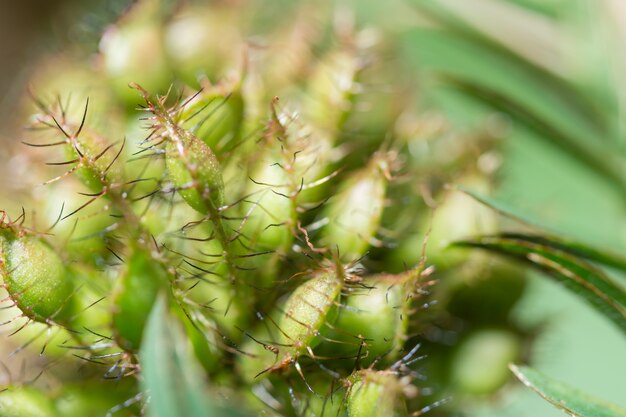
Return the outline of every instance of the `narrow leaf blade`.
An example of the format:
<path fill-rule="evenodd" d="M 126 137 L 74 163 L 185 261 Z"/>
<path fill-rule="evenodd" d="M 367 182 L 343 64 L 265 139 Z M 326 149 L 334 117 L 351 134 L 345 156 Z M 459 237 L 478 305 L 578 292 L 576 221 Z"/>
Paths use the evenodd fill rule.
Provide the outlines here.
<path fill-rule="evenodd" d="M 206 402 L 203 393 L 204 384 L 196 370 L 183 342 L 184 334 L 174 321 L 167 315 L 165 298 L 161 297 L 154 306 L 146 327 L 140 355 L 144 389 L 148 392 L 149 398 L 148 415 L 152 417 L 212 417 L 216 415 Z"/>
<path fill-rule="evenodd" d="M 482 237 L 453 243 L 453 246 L 462 247 L 475 247 L 512 257 L 546 272 L 571 291 L 583 298 L 597 310 L 613 321 L 620 329 L 626 333 L 626 290 L 611 280 L 604 272 L 585 261 L 568 253 L 552 247 L 528 241 L 496 236 L 497 237 Z"/>
<path fill-rule="evenodd" d="M 571 415 L 579 417 L 626 417 L 626 411 L 614 405 L 595 398 L 579 390 L 552 379 L 531 368 L 511 365 L 511 369 L 518 379 L 556 407 Z"/>
<path fill-rule="evenodd" d="M 503 233 L 498 236 L 505 238 L 511 238 L 539 244 L 551 247 L 588 260 L 594 262 L 626 272 L 626 258 L 611 252 L 605 249 L 598 249 L 586 244 L 554 236 L 556 233 L 550 231 L 548 227 L 537 220 L 517 211 L 513 208 L 500 201 L 459 185 L 456 189 L 497 212 L 502 215 L 533 228 L 543 230 L 547 230 L 548 234 Z"/>

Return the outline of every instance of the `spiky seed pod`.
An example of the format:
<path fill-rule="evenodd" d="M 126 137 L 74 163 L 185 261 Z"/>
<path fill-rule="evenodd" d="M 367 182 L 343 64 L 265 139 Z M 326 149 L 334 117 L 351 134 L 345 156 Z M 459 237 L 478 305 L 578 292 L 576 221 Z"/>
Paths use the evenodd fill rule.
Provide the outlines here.
<path fill-rule="evenodd" d="M 4 417 L 56 417 L 57 415 L 53 402 L 46 396 L 42 392 L 30 387 L 11 387 L 0 392 L 0 415 Z"/>
<path fill-rule="evenodd" d="M 229 143 L 233 145 L 239 138 L 244 116 L 244 102 L 239 85 L 230 86 L 223 84 L 213 86 L 203 86 L 203 91 L 186 105 L 181 115 L 182 127 L 193 132 L 196 136 L 209 146 L 213 150 L 222 149 Z"/>
<path fill-rule="evenodd" d="M 169 176 L 185 201 L 193 208 L 203 214 L 215 214 L 224 204 L 224 185 L 219 162 L 211 149 L 203 142 L 190 132 L 177 127 L 175 131 L 179 134 L 175 139 L 169 140 L 166 145 L 166 164 Z"/>
<path fill-rule="evenodd" d="M 379 153 L 375 154 L 366 167 L 354 173 L 343 183 L 335 196 L 330 200 L 323 213 L 329 222 L 322 231 L 322 241 L 324 246 L 332 248 L 337 247 L 342 258 L 347 261 L 356 259 L 363 255 L 374 239 L 379 227 L 385 203 L 386 192 L 390 177 L 391 164 L 393 160 L 393 153 Z"/>
<path fill-rule="evenodd" d="M 292 240 L 291 230 L 294 222 L 293 215 L 293 204 L 289 197 L 289 177 L 278 161 L 282 161 L 281 157 L 260 161 L 252 176 L 254 182 L 250 182 L 246 194 L 252 195 L 249 199 L 254 204 L 242 206 L 241 211 L 246 210 L 245 214 L 250 211 L 244 229 L 244 233 L 256 245 L 260 248 L 275 249 L 289 247 Z"/>
<path fill-rule="evenodd" d="M 207 318 L 201 323 L 194 323 L 187 315 L 179 305 L 173 306 L 173 312 L 179 319 L 183 325 L 186 337 L 199 362 L 207 372 L 214 372 L 220 364 L 221 355 L 222 351 L 219 348 L 218 341 L 216 337 L 216 330 L 214 323 Z"/>
<path fill-rule="evenodd" d="M 140 346 L 144 327 L 158 294 L 168 290 L 169 282 L 168 275 L 162 264 L 155 259 L 151 254 L 142 249 L 134 249 L 127 260 L 125 269 L 120 275 L 113 290 L 113 302 L 112 322 L 114 338 L 122 349 L 129 351 L 137 351 Z"/>
<path fill-rule="evenodd" d="M 47 243 L 35 236 L 18 233 L 2 224 L 0 228 L 0 270 L 4 284 L 11 298 L 24 315 L 35 321 L 44 323 L 61 322 L 72 314 L 71 300 L 74 290 L 72 282 L 68 277 L 66 268 L 59 256 Z"/>
<path fill-rule="evenodd" d="M 356 372 L 347 379 L 348 387 L 347 405 L 348 417 L 373 417 L 382 416 L 405 417 L 409 415 L 405 399 L 416 395 L 417 389 L 409 383 L 408 379 L 398 377 L 397 373 L 389 370 L 381 371 L 367 369 Z"/>
<path fill-rule="evenodd" d="M 332 268 L 314 272 L 311 277 L 295 289 L 277 309 L 270 314 L 270 321 L 275 322 L 279 334 L 272 340 L 267 328 L 262 326 L 254 334 L 243 346 L 243 350 L 250 353 L 241 358 L 239 367 L 246 380 L 253 381 L 259 376 L 268 372 L 279 372 L 287 369 L 303 355 L 312 356 L 314 347 L 322 341 L 322 334 L 326 332 L 326 324 L 332 324 L 336 318 L 336 313 L 339 297 L 345 281 L 345 273 Z"/>
<path fill-rule="evenodd" d="M 341 49 L 331 52 L 324 60 L 318 63 L 316 70 L 311 77 L 308 89 L 309 94 L 305 111 L 305 117 L 318 128 L 334 133 L 341 129 L 351 109 L 351 101 L 356 90 L 356 77 L 362 65 L 359 60 L 356 45 L 344 45 Z"/>
<path fill-rule="evenodd" d="M 116 154 L 112 149 L 114 145 L 102 136 L 94 132 L 85 129 L 77 136 L 69 138 L 67 144 L 64 148 L 66 158 L 77 161 L 79 168 L 74 171 L 74 175 L 86 186 L 93 192 L 100 192 L 103 188 L 113 183 L 120 183 L 124 177 L 122 165 L 114 163 Z"/>
<path fill-rule="evenodd" d="M 301 285 L 290 295 L 284 307 L 284 312 L 278 324 L 283 336 L 282 342 L 290 345 L 283 354 L 284 360 L 295 359 L 309 349 L 315 347 L 320 341 L 319 335 L 323 326 L 328 320 L 333 321 L 338 298 L 344 283 L 342 277 L 334 271 L 324 271 L 318 273 L 312 278 Z"/>
<path fill-rule="evenodd" d="M 357 356 L 359 364 L 366 367 L 375 361 L 385 363 L 394 362 L 404 347 L 411 314 L 413 298 L 418 289 L 419 269 L 414 269 L 398 275 L 382 274 L 368 277 L 344 290 L 345 295 L 342 299 L 337 318 L 332 329 L 328 334 L 328 338 L 338 342 L 334 344 L 326 344 L 321 353 L 325 356 L 348 357 L 347 366 L 352 367 Z"/>

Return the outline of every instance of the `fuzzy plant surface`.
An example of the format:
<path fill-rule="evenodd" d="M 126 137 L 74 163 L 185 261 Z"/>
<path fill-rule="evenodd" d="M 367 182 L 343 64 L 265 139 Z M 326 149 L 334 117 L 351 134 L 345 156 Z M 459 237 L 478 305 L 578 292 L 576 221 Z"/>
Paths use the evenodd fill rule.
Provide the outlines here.
<path fill-rule="evenodd" d="M 98 51 L 67 51 L 44 59 L 33 74 L 22 108 L 29 117 L 24 139 L 18 149 L 23 184 L 11 198 L 3 191 L 0 224 L 0 272 L 3 283 L 2 324 L 14 345 L 9 356 L 26 355 L 29 367 L 8 366 L 12 378 L 0 395 L 0 416 L 46 417 L 63 416 L 385 416 L 454 415 L 464 404 L 449 397 L 485 399 L 512 384 L 508 364 L 525 362 L 536 330 L 519 327 L 509 315 L 525 288 L 525 268 L 472 248 L 501 253 L 549 271 L 624 329 L 624 294 L 621 288 L 578 257 L 625 266 L 590 249 L 538 235 L 502 233 L 498 212 L 509 212 L 485 196 L 497 185 L 495 158 L 503 131 L 493 125 L 467 133 L 453 130 L 441 115 L 415 105 L 421 92 L 391 57 L 400 55 L 392 36 L 376 27 L 362 27 L 342 8 L 305 3 L 287 6 L 281 12 L 290 17 L 277 24 L 260 5 L 144 0 L 136 2 L 103 33 Z M 570 392 L 558 385 L 544 394 L 575 416 L 620 415 L 586 413 L 595 403 L 565 405 L 557 398 Z M 544 377 L 529 368 L 515 367 L 513 371 L 528 385 L 543 387 Z"/>

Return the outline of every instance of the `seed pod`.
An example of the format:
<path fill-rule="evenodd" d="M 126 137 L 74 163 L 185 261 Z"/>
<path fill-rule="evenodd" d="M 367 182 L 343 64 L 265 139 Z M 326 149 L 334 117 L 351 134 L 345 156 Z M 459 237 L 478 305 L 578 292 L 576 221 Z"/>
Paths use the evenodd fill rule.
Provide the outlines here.
<path fill-rule="evenodd" d="M 107 215 L 110 202 L 107 198 L 100 198 L 66 219 L 59 220 L 59 215 L 65 216 L 85 204 L 87 198 L 77 193 L 85 191 L 85 187 L 70 177 L 66 180 L 50 184 L 42 189 L 42 214 L 45 218 L 46 224 L 56 224 L 52 230 L 56 240 L 65 243 L 63 249 L 70 259 L 74 260 L 79 259 L 84 260 L 98 258 L 110 253 L 106 248 L 108 244 L 107 239 L 103 237 L 101 232 L 112 225 L 117 219 Z"/>
<path fill-rule="evenodd" d="M 140 249 L 135 249 L 127 261 L 126 269 L 121 274 L 113 291 L 113 316 L 112 321 L 114 338 L 122 349 L 129 351 L 136 351 L 140 348 L 143 330 L 152 307 L 159 293 L 168 289 L 169 284 L 168 275 L 163 266 L 148 253 Z"/>
<path fill-rule="evenodd" d="M 137 381 L 131 378 L 118 378 L 115 382 L 102 384 L 102 382 L 97 380 L 80 381 L 80 383 L 64 383 L 54 400 L 58 416 L 84 417 L 105 416 L 112 408 L 121 404 L 136 394 L 137 390 Z M 130 405 L 125 415 L 140 415 L 140 405 Z"/>
<path fill-rule="evenodd" d="M 166 165 L 171 179 L 185 201 L 193 208 L 203 214 L 215 214 L 224 204 L 224 185 L 219 162 L 211 149 L 203 142 L 186 130 L 177 128 L 177 138 L 167 141 L 166 148 Z"/>
<path fill-rule="evenodd" d="M 223 148 L 226 143 L 232 143 L 238 140 L 244 116 L 244 101 L 239 86 L 230 87 L 223 85 L 212 87 L 207 86 L 202 93 L 186 105 L 181 115 L 182 127 L 193 132 L 196 136 L 208 145 L 213 150 Z"/>
<path fill-rule="evenodd" d="M 143 85 L 151 91 L 162 92 L 167 89 L 171 79 L 171 72 L 165 51 L 162 27 L 158 1 L 152 0 L 137 2 L 134 6 L 117 24 L 106 31 L 100 43 L 104 69 L 118 98 L 128 106 L 136 106 L 136 96 L 128 87 L 129 82 L 136 82 Z"/>
<path fill-rule="evenodd" d="M 493 210 L 481 204 L 462 192 L 455 190 L 450 190 L 443 196 L 443 201 L 435 210 L 430 226 L 431 230 L 426 248 L 426 256 L 429 262 L 441 269 L 453 267 L 468 258 L 468 251 L 455 249 L 445 250 L 446 246 L 455 241 L 465 238 L 486 234 L 491 234 L 497 232 L 497 215 Z M 471 176 L 457 182 L 467 185 L 470 189 L 480 192 L 488 192 L 488 184 L 485 179 L 477 176 Z"/>
<path fill-rule="evenodd" d="M 349 389 L 347 403 L 348 417 L 374 417 L 381 416 L 404 417 L 409 415 L 407 409 L 405 398 L 415 396 L 417 392 L 416 388 L 403 378 L 398 378 L 397 374 L 391 371 L 377 371 L 366 369 L 355 373 L 348 378 Z"/>
<path fill-rule="evenodd" d="M 455 354 L 450 368 L 452 371 L 451 378 L 453 386 L 461 393 L 472 395 L 485 395 L 492 394 L 506 383 L 511 377 L 508 365 L 519 359 L 520 353 L 520 344 L 517 336 L 508 330 L 494 329 L 484 329 L 475 332 L 460 344 Z"/>
<path fill-rule="evenodd" d="M 378 230 L 384 206 L 392 154 L 376 153 L 366 167 L 350 176 L 341 187 L 338 192 L 325 209 L 324 214 L 328 219 L 328 224 L 323 230 L 323 245 L 332 248 L 337 247 L 343 260 L 353 260 L 363 255 L 366 250 L 370 245 Z"/>
<path fill-rule="evenodd" d="M 307 105 L 304 112 L 308 120 L 318 128 L 332 132 L 340 130 L 352 107 L 351 101 L 356 90 L 356 77 L 361 67 L 355 46 L 345 44 L 342 49 L 330 53 L 318 64 L 309 84 Z"/>
<path fill-rule="evenodd" d="M 282 167 L 271 162 L 283 159 L 263 159 L 258 165 L 257 169 L 251 175 L 255 182 L 250 182 L 245 195 L 251 195 L 250 200 L 254 202 L 255 206 L 243 205 L 241 209 L 244 215 L 248 216 L 243 232 L 251 240 L 253 245 L 257 245 L 261 249 L 268 249 L 289 248 L 294 236 L 290 233 L 293 221 L 292 202 L 287 196 L 289 192 L 287 185 L 289 181 L 289 177 Z"/>
<path fill-rule="evenodd" d="M 178 317 L 182 324 L 188 341 L 198 361 L 207 372 L 214 372 L 220 364 L 221 352 L 218 348 L 218 342 L 216 338 L 215 327 L 210 328 L 200 327 L 199 323 L 192 323 L 189 317 L 183 311 L 179 305 L 175 305 L 172 309 L 174 314 Z M 205 324 L 214 325 L 208 318 Z"/>
<path fill-rule="evenodd" d="M 347 412 L 345 401 L 347 391 L 345 387 L 341 387 L 337 388 L 331 385 L 332 389 L 330 393 L 324 396 L 312 393 L 307 396 L 302 415 L 305 417 L 345 417 Z M 321 387 L 322 390 L 328 390 L 328 381 L 323 381 L 327 384 Z M 313 389 L 317 392 L 324 392 L 317 389 L 317 387 Z"/>
<path fill-rule="evenodd" d="M 112 148 L 112 144 L 100 134 L 84 128 L 78 137 L 72 139 L 76 143 L 64 145 L 65 157 L 71 160 L 77 160 L 82 166 L 73 173 L 80 181 L 92 191 L 99 192 L 104 187 L 112 183 L 121 182 L 124 178 L 122 165 L 115 162 L 116 151 Z"/>
<path fill-rule="evenodd" d="M 74 290 L 72 283 L 68 278 L 66 269 L 61 259 L 46 242 L 36 237 L 28 235 L 19 236 L 9 229 L 2 229 L 0 233 L 0 271 L 8 293 L 19 309 L 30 319 L 44 323 L 53 322 L 61 322 L 70 315 L 72 310 L 70 300 Z"/>
<path fill-rule="evenodd" d="M 56 417 L 57 413 L 51 400 L 41 392 L 31 387 L 11 387 L 0 392 L 0 415 L 4 417 Z"/>
<path fill-rule="evenodd" d="M 336 306 L 343 284 L 343 278 L 333 270 L 319 272 L 310 279 L 298 287 L 288 298 L 278 323 L 281 333 L 281 340 L 279 344 L 288 346 L 282 349 L 282 356 L 276 367 L 279 369 L 298 359 L 298 357 L 316 346 L 322 340 L 319 336 L 326 322 L 332 323 L 336 317 Z"/>
<path fill-rule="evenodd" d="M 264 137 L 264 148 L 250 172 L 250 180 L 244 194 L 251 197 L 247 200 L 253 201 L 256 206 L 242 205 L 242 215 L 248 216 L 244 230 L 244 234 L 263 248 L 286 252 L 291 246 L 297 225 L 300 205 L 313 201 L 317 203 L 324 198 L 315 194 L 316 188 L 326 181 L 319 178 L 328 169 L 332 145 L 328 135 L 312 135 L 308 129 L 299 126 L 295 116 L 279 110 L 275 99 L 271 107 L 271 115 Z"/>
<path fill-rule="evenodd" d="M 411 295 L 415 290 L 416 279 L 420 273 L 416 270 L 397 275 L 383 274 L 366 278 L 357 285 L 344 290 L 347 294 L 342 301 L 337 319 L 328 335 L 329 339 L 340 343 L 326 344 L 320 352 L 321 356 L 334 356 L 342 358 L 349 358 L 345 364 L 349 367 L 353 367 L 355 355 L 360 355 L 359 364 L 366 367 L 376 360 L 380 362 L 381 358 L 386 363 L 396 360 L 404 345 L 406 339 L 409 322 Z"/>

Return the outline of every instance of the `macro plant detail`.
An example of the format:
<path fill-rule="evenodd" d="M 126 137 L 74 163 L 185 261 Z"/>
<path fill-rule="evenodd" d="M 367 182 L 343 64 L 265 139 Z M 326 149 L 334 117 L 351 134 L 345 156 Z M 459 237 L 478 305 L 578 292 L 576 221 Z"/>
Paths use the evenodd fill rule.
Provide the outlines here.
<path fill-rule="evenodd" d="M 141 0 L 130 5 L 102 34 L 97 50 L 65 52 L 46 59 L 33 74 L 22 104 L 27 122 L 18 152 L 29 175 L 15 199 L 0 191 L 6 205 L 0 213 L 0 272 L 3 290 L 0 320 L 14 346 L 8 358 L 25 357 L 23 369 L 9 363 L 7 388 L 0 392 L 0 416 L 348 416 L 381 416 L 462 415 L 464 407 L 496 401 L 520 381 L 566 412 L 581 417 L 626 415 L 622 410 L 555 381 L 530 367 L 535 340 L 546 324 L 524 325 L 512 318 L 524 295 L 532 267 L 551 276 L 623 331 L 626 327 L 626 292 L 605 268 L 626 271 L 623 257 L 548 232 L 489 194 L 499 185 L 501 151 L 512 124 L 527 121 L 528 114 L 487 94 L 476 94 L 501 112 L 476 128 L 460 130 L 436 104 L 421 101 L 432 75 L 407 79 L 405 65 L 396 34 L 362 23 L 350 10 L 331 4 L 297 4 L 284 9 L 289 18 L 277 24 L 254 3 L 247 12 L 228 2 Z M 491 88 L 443 61 L 429 67 L 439 82 L 470 92 Z M 414 4 L 442 28 L 458 29 L 441 6 Z M 616 176 L 610 165 L 602 173 L 613 184 Z M 421 36 L 427 50 L 430 35 Z"/>

